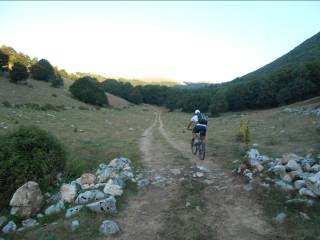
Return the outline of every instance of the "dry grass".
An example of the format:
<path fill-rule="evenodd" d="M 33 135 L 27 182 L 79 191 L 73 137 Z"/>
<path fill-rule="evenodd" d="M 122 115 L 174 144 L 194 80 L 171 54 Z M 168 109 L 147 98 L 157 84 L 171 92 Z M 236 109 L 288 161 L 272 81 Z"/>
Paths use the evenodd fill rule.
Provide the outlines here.
<path fill-rule="evenodd" d="M 133 162 L 136 168 L 141 167 L 139 148 L 138 141 L 146 127 L 150 125 L 153 120 L 153 113 L 147 110 L 142 106 L 135 106 L 122 110 L 107 108 L 96 109 L 71 98 L 65 89 L 57 89 L 50 87 L 48 83 L 41 82 L 30 80 L 29 82 L 35 87 L 31 88 L 25 85 L 17 85 L 10 83 L 5 79 L 0 79 L 0 124 L 7 127 L 5 128 L 0 127 L 0 135 L 16 128 L 20 125 L 36 125 L 53 133 L 66 147 L 69 154 L 67 165 L 67 174 L 66 178 L 75 178 L 85 171 L 91 171 L 95 169 L 99 163 L 106 162 L 120 155 L 130 158 Z M 40 228 L 36 231 L 23 232 L 12 237 L 12 239 L 87 239 L 93 237 L 98 233 L 97 227 L 106 216 L 84 213 L 78 217 L 81 224 L 81 230 L 72 233 L 69 229 L 70 220 L 56 220 L 58 225 L 51 225 L 46 228 Z M 64 105 L 67 110 L 53 111 L 41 111 L 25 108 L 4 107 L 1 103 L 7 100 L 11 105 L 16 104 L 36 103 L 42 105 L 49 103 L 55 105 Z M 82 106 L 86 110 L 80 110 L 78 106 Z M 52 97 L 53 93 L 57 97 Z"/>

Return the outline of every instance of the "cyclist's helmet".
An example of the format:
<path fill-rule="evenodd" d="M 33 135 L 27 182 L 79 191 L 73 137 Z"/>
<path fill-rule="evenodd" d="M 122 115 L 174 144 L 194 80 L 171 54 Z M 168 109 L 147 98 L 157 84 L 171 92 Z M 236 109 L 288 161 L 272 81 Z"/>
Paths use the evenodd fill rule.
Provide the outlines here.
<path fill-rule="evenodd" d="M 200 110 L 196 109 L 198 110 L 195 110 L 195 114 L 200 114 Z"/>

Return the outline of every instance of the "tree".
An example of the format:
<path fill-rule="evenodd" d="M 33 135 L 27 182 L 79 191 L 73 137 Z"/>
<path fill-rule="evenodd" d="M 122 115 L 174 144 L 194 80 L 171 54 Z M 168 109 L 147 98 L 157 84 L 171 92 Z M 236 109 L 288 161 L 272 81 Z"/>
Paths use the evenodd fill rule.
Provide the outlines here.
<path fill-rule="evenodd" d="M 5 68 L 7 68 L 9 60 L 9 56 L 7 54 L 0 50 L 0 71 L 4 71 Z"/>
<path fill-rule="evenodd" d="M 88 76 L 77 79 L 70 87 L 69 90 L 72 94 L 74 97 L 83 102 L 88 103 L 95 105 L 102 106 L 107 106 L 108 104 L 107 96 L 106 96 L 105 92 L 96 79 Z"/>
<path fill-rule="evenodd" d="M 62 87 L 64 84 L 63 78 L 59 75 L 61 74 L 56 74 L 54 75 L 50 78 L 51 86 L 57 88 Z"/>
<path fill-rule="evenodd" d="M 17 62 L 18 63 L 15 63 L 10 71 L 9 77 L 10 75 L 10 80 L 15 83 L 28 79 L 29 75 L 29 73 L 26 66 L 21 63 Z"/>
<path fill-rule="evenodd" d="M 50 62 L 44 59 L 39 60 L 36 64 L 32 65 L 31 70 L 31 74 L 34 79 L 48 82 L 50 79 L 54 74 L 54 69 L 50 63 Z"/>

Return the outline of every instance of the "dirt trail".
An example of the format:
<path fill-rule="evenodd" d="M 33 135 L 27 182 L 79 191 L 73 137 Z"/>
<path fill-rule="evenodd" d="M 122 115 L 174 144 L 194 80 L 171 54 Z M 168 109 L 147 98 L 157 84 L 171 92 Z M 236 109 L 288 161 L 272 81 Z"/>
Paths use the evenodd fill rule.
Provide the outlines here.
<path fill-rule="evenodd" d="M 163 137 L 168 145 L 181 154 L 182 157 L 189 160 L 192 164 L 204 167 L 210 170 L 208 179 L 212 182 L 205 189 L 204 195 L 206 207 L 204 219 L 206 220 L 207 224 L 213 226 L 217 235 L 217 239 L 225 240 L 232 239 L 253 239 L 257 240 L 262 239 L 272 239 L 272 227 L 264 221 L 261 208 L 250 197 L 248 193 L 243 190 L 242 186 L 236 183 L 231 176 L 226 173 L 216 164 L 210 158 L 203 161 L 199 161 L 191 154 L 189 144 L 178 140 L 174 139 L 172 135 L 165 130 L 161 117 L 161 112 L 156 109 L 154 121 L 150 127 L 146 129 L 140 141 L 140 147 L 143 163 L 148 169 L 156 172 L 169 171 L 172 166 L 165 153 L 168 147 L 163 145 L 155 139 L 155 131 L 158 131 Z M 163 223 L 161 217 L 163 212 L 167 210 L 172 199 L 174 199 L 177 193 L 177 186 L 178 182 L 175 182 L 162 188 L 151 186 L 129 200 L 128 206 L 118 221 L 122 227 L 123 233 L 117 238 L 122 239 L 159 239 L 157 233 Z"/>

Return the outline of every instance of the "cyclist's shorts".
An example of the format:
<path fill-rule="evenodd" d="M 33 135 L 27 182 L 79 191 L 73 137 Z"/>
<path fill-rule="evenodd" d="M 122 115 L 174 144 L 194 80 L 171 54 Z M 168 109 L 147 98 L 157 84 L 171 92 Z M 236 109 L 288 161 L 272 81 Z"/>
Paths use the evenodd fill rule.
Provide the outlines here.
<path fill-rule="evenodd" d="M 200 136 L 206 136 L 207 128 L 207 126 L 202 124 L 196 124 L 194 128 L 193 127 L 193 132 L 196 133 L 200 133 Z"/>

